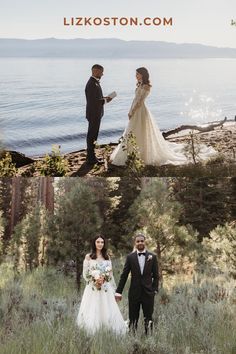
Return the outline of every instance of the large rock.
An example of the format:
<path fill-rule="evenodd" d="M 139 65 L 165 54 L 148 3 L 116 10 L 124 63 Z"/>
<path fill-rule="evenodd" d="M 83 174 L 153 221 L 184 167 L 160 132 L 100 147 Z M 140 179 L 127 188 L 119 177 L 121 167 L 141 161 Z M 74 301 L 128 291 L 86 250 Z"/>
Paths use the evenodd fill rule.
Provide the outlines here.
<path fill-rule="evenodd" d="M 3 157 L 6 153 L 7 152 L 9 152 L 12 158 L 12 162 L 16 165 L 17 168 L 31 164 L 35 162 L 36 161 L 28 157 L 21 153 L 14 151 L 3 151 L 2 154 Z"/>

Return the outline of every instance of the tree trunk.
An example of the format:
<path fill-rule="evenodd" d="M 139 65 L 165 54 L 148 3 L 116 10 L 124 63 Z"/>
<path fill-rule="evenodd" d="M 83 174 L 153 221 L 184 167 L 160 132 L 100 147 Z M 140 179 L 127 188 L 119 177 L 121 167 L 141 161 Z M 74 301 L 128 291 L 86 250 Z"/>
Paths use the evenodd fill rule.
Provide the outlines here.
<path fill-rule="evenodd" d="M 81 260 L 79 256 L 77 256 L 76 259 L 76 282 L 78 291 L 80 290 L 81 286 L 81 277 L 82 273 L 81 264 Z"/>
<path fill-rule="evenodd" d="M 157 255 L 158 265 L 159 281 L 159 288 L 162 288 L 163 286 L 163 271 L 162 266 L 161 255 L 161 251 L 160 244 L 161 243 L 157 242 Z"/>
<path fill-rule="evenodd" d="M 20 214 L 21 199 L 20 186 L 20 177 L 13 177 L 12 182 L 12 192 L 11 211 L 11 217 L 10 228 L 10 232 L 12 235 L 15 225 L 18 223 Z"/>
<path fill-rule="evenodd" d="M 53 212 L 54 208 L 54 191 L 53 184 L 54 178 L 52 177 L 41 177 L 39 181 L 39 193 L 38 197 L 40 202 L 44 205 L 46 209 L 52 212 Z"/>

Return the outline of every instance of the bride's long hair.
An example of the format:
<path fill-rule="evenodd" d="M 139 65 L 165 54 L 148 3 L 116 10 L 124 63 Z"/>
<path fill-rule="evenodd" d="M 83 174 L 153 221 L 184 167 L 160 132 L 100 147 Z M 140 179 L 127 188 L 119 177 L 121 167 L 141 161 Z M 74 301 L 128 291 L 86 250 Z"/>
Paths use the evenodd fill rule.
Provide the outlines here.
<path fill-rule="evenodd" d="M 90 255 L 91 260 L 92 259 L 96 259 L 97 258 L 96 247 L 96 240 L 99 238 L 103 239 L 104 243 L 104 245 L 101 251 L 102 255 L 105 260 L 109 260 L 109 256 L 107 250 L 106 244 L 106 240 L 103 236 L 99 234 L 99 235 L 96 236 L 92 241 L 92 251 Z"/>
<path fill-rule="evenodd" d="M 144 67 L 139 67 L 141 68 L 136 69 L 136 73 L 137 72 L 142 75 L 142 85 L 147 85 L 151 87 L 150 81 L 149 78 L 149 74 L 148 70 Z M 138 83 L 137 85 L 139 85 Z"/>

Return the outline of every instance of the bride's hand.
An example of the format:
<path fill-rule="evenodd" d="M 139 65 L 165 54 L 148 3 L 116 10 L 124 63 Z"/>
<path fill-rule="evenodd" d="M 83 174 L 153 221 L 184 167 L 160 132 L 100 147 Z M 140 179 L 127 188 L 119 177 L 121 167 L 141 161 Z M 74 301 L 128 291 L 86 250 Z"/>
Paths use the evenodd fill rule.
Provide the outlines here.
<path fill-rule="evenodd" d="M 97 279 L 95 285 L 98 290 L 101 289 L 102 286 L 104 282 L 104 281 L 105 280 L 100 277 L 101 278 Z"/>
<path fill-rule="evenodd" d="M 105 281 L 104 277 L 101 277 L 97 279 L 96 284 L 101 285 L 105 282 Z"/>
<path fill-rule="evenodd" d="M 130 120 L 132 116 L 132 115 L 129 113 L 128 116 Z"/>

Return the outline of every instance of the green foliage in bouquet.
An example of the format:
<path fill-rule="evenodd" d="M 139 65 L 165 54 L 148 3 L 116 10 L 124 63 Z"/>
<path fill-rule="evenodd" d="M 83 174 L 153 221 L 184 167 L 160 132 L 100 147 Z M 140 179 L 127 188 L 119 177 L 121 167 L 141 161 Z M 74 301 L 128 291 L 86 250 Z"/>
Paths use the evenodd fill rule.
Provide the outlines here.
<path fill-rule="evenodd" d="M 60 177 L 65 176 L 68 171 L 68 166 L 67 162 L 63 156 L 61 154 L 60 150 L 60 146 L 56 145 L 52 147 L 52 152 L 51 154 L 47 154 L 41 162 L 39 162 L 37 167 L 40 172 L 41 175 L 44 176 Z"/>

